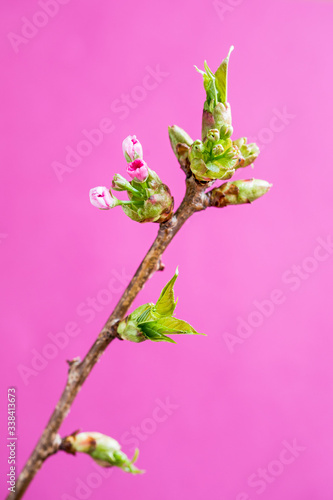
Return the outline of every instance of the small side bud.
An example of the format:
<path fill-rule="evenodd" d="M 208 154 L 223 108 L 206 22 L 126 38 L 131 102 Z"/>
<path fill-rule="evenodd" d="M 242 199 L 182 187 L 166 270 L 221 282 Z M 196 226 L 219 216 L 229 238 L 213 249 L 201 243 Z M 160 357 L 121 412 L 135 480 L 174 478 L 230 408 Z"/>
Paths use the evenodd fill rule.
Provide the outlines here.
<path fill-rule="evenodd" d="M 170 142 L 172 149 L 178 160 L 182 159 L 182 157 L 191 145 L 193 141 L 186 131 L 176 125 L 168 127 L 169 136 Z"/>
<path fill-rule="evenodd" d="M 125 138 L 122 144 L 123 153 L 127 162 L 132 162 L 137 159 L 142 159 L 143 157 L 143 152 L 141 143 L 138 141 L 135 135 L 129 135 L 129 136 Z"/>
<path fill-rule="evenodd" d="M 122 452 L 120 444 L 113 438 L 97 432 L 76 432 L 71 435 L 63 439 L 59 448 L 66 452 L 75 455 L 76 452 L 85 453 L 91 456 L 97 464 L 103 467 L 111 467 L 116 466 L 129 473 L 136 474 L 144 472 L 138 469 L 133 465 L 138 456 L 138 451 L 137 449 L 132 460 L 129 460 L 125 453 Z"/>
<path fill-rule="evenodd" d="M 266 181 L 257 179 L 250 179 L 246 180 L 240 180 L 232 182 L 223 183 L 220 187 L 214 189 L 209 193 L 210 201 L 210 206 L 219 207 L 224 207 L 228 205 L 236 205 L 240 204 L 251 203 L 265 194 L 269 191 L 272 185 Z"/>

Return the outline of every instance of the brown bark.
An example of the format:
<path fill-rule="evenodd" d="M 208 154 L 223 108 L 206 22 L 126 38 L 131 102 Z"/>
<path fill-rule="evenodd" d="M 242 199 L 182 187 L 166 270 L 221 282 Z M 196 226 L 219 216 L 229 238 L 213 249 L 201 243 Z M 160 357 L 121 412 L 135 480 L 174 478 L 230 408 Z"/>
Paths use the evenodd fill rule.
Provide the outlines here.
<path fill-rule="evenodd" d="M 58 451 L 61 441 L 58 431 L 63 421 L 67 415 L 75 398 L 89 374 L 105 350 L 112 341 L 117 338 L 117 324 L 126 314 L 133 301 L 148 279 L 161 265 L 160 259 L 164 251 L 189 217 L 197 211 L 203 210 L 210 204 L 205 190 L 209 184 L 202 184 L 196 181 L 190 172 L 189 166 L 186 160 L 181 160 L 181 166 L 187 176 L 186 181 L 186 193 L 180 206 L 170 220 L 161 224 L 155 240 L 140 265 L 135 274 L 103 328 L 96 340 L 83 360 L 77 358 L 70 362 L 67 381 L 65 388 L 35 448 L 17 480 L 15 491 L 8 496 L 6 500 L 18 500 L 23 496 L 32 480 L 47 458 Z"/>

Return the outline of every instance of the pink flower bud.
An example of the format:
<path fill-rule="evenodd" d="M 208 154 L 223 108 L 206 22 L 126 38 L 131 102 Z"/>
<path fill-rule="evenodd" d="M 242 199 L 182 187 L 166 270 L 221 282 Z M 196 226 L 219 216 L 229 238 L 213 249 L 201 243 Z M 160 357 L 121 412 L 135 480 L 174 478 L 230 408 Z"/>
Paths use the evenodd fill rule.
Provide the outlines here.
<path fill-rule="evenodd" d="M 127 161 L 128 162 L 132 162 L 138 158 L 142 159 L 143 157 L 143 152 L 142 147 L 140 143 L 137 139 L 135 135 L 131 136 L 129 134 L 129 136 L 125 138 L 122 144 L 123 152 L 124 155 Z"/>
<path fill-rule="evenodd" d="M 116 199 L 111 195 L 109 190 L 104 186 L 100 186 L 98 187 L 92 188 L 89 193 L 90 201 L 92 205 L 100 209 L 108 209 L 113 208 L 116 204 Z"/>
<path fill-rule="evenodd" d="M 141 159 L 137 159 L 130 163 L 127 168 L 127 172 L 131 178 L 132 179 L 134 179 L 139 182 L 144 182 L 147 178 L 149 173 L 147 164 Z"/>

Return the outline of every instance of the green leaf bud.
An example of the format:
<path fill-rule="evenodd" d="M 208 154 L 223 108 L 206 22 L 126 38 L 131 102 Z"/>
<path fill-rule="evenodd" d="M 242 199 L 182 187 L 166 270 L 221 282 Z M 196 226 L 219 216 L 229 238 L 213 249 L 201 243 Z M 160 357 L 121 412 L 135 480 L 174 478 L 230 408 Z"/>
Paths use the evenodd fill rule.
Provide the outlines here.
<path fill-rule="evenodd" d="M 157 342 L 162 341 L 171 342 L 175 342 L 165 334 L 197 334 L 196 330 L 185 321 L 172 317 L 177 303 L 174 296 L 174 285 L 178 275 L 178 269 L 175 274 L 169 282 L 164 287 L 156 304 L 152 303 L 148 303 L 141 306 L 134 311 L 127 317 L 119 323 L 117 331 L 120 338 L 134 342 L 141 342 L 144 340 L 149 340 Z"/>
<path fill-rule="evenodd" d="M 136 474 L 144 472 L 138 469 L 133 465 L 138 456 L 138 450 L 136 450 L 133 459 L 129 460 L 125 453 L 122 452 L 120 444 L 114 439 L 98 432 L 76 432 L 71 435 L 63 439 L 60 448 L 70 454 L 85 453 L 91 456 L 97 464 L 103 467 L 111 467 L 116 466 L 129 473 Z"/>
<path fill-rule="evenodd" d="M 257 179 L 250 179 L 246 180 L 241 180 L 224 183 L 219 187 L 212 190 L 209 194 L 211 206 L 220 207 L 224 207 L 228 205 L 236 205 L 240 204 L 251 203 L 265 194 L 269 191 L 272 185 L 266 181 Z"/>
<path fill-rule="evenodd" d="M 215 73 L 212 72 L 208 66 L 206 60 L 204 64 L 205 71 L 200 70 L 195 66 L 197 70 L 203 77 L 206 94 L 206 99 L 204 106 L 202 121 L 202 140 L 205 140 L 209 129 L 214 128 L 220 129 L 223 125 L 231 125 L 231 112 L 229 103 L 227 101 L 227 85 L 228 67 L 230 55 L 234 47 L 231 47 L 228 55 L 223 61 Z"/>
<path fill-rule="evenodd" d="M 168 127 L 169 136 L 172 149 L 178 160 L 181 161 L 186 157 L 189 148 L 193 142 L 190 136 L 181 128 L 175 125 Z"/>

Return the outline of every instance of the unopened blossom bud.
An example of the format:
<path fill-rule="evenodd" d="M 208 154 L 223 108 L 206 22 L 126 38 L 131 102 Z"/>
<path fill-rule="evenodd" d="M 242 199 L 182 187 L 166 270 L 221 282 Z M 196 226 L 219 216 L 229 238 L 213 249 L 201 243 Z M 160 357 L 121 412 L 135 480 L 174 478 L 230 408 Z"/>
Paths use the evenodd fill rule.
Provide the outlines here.
<path fill-rule="evenodd" d="M 260 152 L 259 147 L 255 143 L 251 143 L 247 144 L 247 138 L 242 138 L 235 141 L 233 141 L 234 146 L 238 147 L 240 154 L 240 161 L 237 168 L 241 167 L 245 167 L 253 163 L 257 158 Z"/>
<path fill-rule="evenodd" d="M 217 142 L 220 138 L 220 134 L 218 129 L 210 129 L 207 134 L 207 140 L 213 142 Z"/>
<path fill-rule="evenodd" d="M 233 144 L 239 148 L 240 149 L 246 144 L 247 140 L 247 138 L 243 137 L 240 138 L 236 140 L 233 140 Z"/>
<path fill-rule="evenodd" d="M 171 218 L 173 213 L 173 198 L 168 187 L 161 180 L 155 171 L 150 169 L 142 158 L 136 158 L 127 165 L 127 172 L 131 178 L 131 183 L 119 174 L 115 174 L 112 183 L 112 188 L 117 191 L 126 191 L 128 196 L 128 200 L 117 200 L 106 187 L 99 187 L 90 191 L 90 198 L 92 203 L 99 208 L 104 209 L 110 208 L 116 205 L 120 205 L 126 215 L 133 220 L 141 223 L 148 222 L 154 222 L 161 223 L 165 222 Z M 135 136 L 128 136 L 123 143 L 123 149 L 129 158 L 129 153 L 133 157 L 142 153 L 142 149 Z"/>
<path fill-rule="evenodd" d="M 128 181 L 122 176 L 119 174 L 115 174 L 112 183 L 112 187 L 114 190 L 121 191 L 126 191 L 133 194 L 134 195 L 138 195 L 140 194 L 138 190 Z M 119 204 L 120 204 L 124 203 L 119 200 Z"/>
<path fill-rule="evenodd" d="M 199 140 L 195 140 L 197 141 L 194 141 L 190 148 L 189 155 L 189 157 L 191 161 L 196 158 L 199 159 L 203 158 L 203 157 L 205 150 L 204 144 Z"/>
<path fill-rule="evenodd" d="M 228 205 L 233 205 L 251 203 L 265 194 L 269 191 L 272 185 L 266 181 L 257 179 L 250 179 L 246 180 L 240 180 L 232 182 L 223 183 L 220 187 L 214 189 L 209 193 L 210 201 L 210 206 L 219 207 L 224 207 Z"/>
<path fill-rule="evenodd" d="M 233 133 L 233 128 L 231 125 L 225 124 L 221 126 L 220 131 L 220 135 L 221 139 L 225 140 L 229 138 L 230 138 Z"/>
<path fill-rule="evenodd" d="M 216 144 L 212 149 L 212 154 L 214 157 L 222 155 L 224 151 L 222 144 Z"/>
<path fill-rule="evenodd" d="M 110 209 L 117 205 L 118 205 L 118 201 L 110 192 L 105 186 L 100 186 L 98 187 L 92 188 L 89 192 L 90 201 L 92 205 L 100 209 L 105 210 Z"/>
<path fill-rule="evenodd" d="M 125 138 L 122 144 L 123 153 L 127 162 L 132 162 L 136 159 L 140 158 L 141 160 L 143 157 L 143 152 L 141 143 L 138 141 L 135 135 L 129 135 L 129 136 Z"/>
<path fill-rule="evenodd" d="M 148 175 L 148 167 L 145 161 L 141 159 L 137 159 L 127 165 L 127 172 L 131 178 L 132 179 L 137 181 L 138 182 L 143 182 L 147 179 Z"/>
<path fill-rule="evenodd" d="M 206 175 L 207 169 L 205 161 L 207 154 L 205 146 L 200 140 L 196 140 L 192 145 L 189 151 L 190 166 L 191 170 L 197 179 L 201 181 L 208 181 L 211 179 Z"/>
<path fill-rule="evenodd" d="M 131 190 L 132 187 L 129 181 L 119 174 L 115 174 L 112 181 L 112 188 L 115 190 L 120 191 L 124 191 Z"/>
<path fill-rule="evenodd" d="M 172 149 L 178 160 L 181 160 L 187 152 L 193 141 L 189 135 L 181 128 L 175 125 L 168 127 L 170 141 Z"/>
<path fill-rule="evenodd" d="M 77 432 L 63 439 L 60 448 L 64 451 L 71 454 L 76 454 L 76 452 L 85 453 L 89 455 L 94 459 L 96 463 L 103 467 L 111 467 L 116 466 L 127 472 L 135 474 L 144 472 L 135 467 L 133 464 L 136 460 L 138 455 L 138 451 L 137 449 L 132 460 L 129 460 L 125 453 L 122 452 L 120 444 L 113 438 L 97 432 L 85 432 L 77 433 Z"/>

